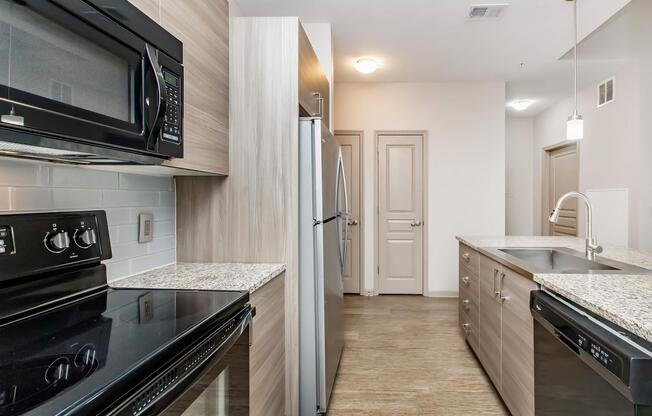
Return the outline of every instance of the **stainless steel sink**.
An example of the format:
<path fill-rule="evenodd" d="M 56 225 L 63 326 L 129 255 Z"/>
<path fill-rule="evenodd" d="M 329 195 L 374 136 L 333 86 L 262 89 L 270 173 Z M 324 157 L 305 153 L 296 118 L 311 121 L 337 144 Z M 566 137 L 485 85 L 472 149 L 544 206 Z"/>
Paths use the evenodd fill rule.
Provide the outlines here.
<path fill-rule="evenodd" d="M 586 259 L 585 254 L 576 250 L 560 247 L 503 248 L 497 247 L 481 247 L 480 251 L 494 260 L 526 276 L 532 277 L 536 273 L 585 274 L 652 274 L 652 271 L 632 265 L 601 257 L 597 257 L 592 261 Z"/>
<path fill-rule="evenodd" d="M 621 270 L 616 267 L 614 267 L 594 261 L 592 261 L 554 249 L 532 249 L 509 248 L 498 250 L 502 252 L 518 258 L 522 260 L 538 270 L 554 272 L 577 272 L 603 270 Z"/>

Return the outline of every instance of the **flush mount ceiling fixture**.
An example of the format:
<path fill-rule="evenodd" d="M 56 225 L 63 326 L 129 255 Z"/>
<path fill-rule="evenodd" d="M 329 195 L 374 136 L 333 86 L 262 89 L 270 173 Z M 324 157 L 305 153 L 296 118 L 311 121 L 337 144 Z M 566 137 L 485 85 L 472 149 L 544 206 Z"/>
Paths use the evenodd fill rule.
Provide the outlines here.
<path fill-rule="evenodd" d="M 375 59 L 367 57 L 361 57 L 363 58 L 358 58 L 354 64 L 355 69 L 359 72 L 363 74 L 370 74 L 376 71 L 381 65 Z"/>
<path fill-rule="evenodd" d="M 534 100 L 528 99 L 518 99 L 520 100 L 515 100 L 508 103 L 508 106 L 517 111 L 523 111 L 530 107 L 534 102 Z"/>

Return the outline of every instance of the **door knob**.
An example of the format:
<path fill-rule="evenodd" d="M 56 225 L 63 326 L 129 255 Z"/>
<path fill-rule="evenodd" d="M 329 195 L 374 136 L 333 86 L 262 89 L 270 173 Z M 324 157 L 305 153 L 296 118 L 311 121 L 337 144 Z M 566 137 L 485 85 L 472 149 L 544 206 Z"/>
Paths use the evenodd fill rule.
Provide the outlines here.
<path fill-rule="evenodd" d="M 422 225 L 422 222 L 420 221 L 413 220 L 410 225 L 413 227 L 417 227 Z"/>
<path fill-rule="evenodd" d="M 358 220 L 353 219 L 348 221 L 348 225 L 353 226 L 357 226 L 358 224 Z"/>

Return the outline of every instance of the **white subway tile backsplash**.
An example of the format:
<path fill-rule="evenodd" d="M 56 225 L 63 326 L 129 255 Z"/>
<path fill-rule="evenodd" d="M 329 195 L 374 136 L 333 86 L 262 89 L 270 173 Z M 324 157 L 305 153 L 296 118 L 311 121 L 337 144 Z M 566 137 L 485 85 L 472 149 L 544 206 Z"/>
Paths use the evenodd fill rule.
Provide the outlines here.
<path fill-rule="evenodd" d="M 174 220 L 175 214 L 175 210 L 174 206 L 167 206 L 163 207 L 138 207 L 130 209 L 130 216 L 132 220 L 130 222 L 138 222 L 138 215 L 141 213 L 148 213 L 154 215 L 154 221 L 159 221 Z"/>
<path fill-rule="evenodd" d="M 175 203 L 175 196 L 174 192 L 161 192 L 159 193 L 160 197 L 160 205 L 163 206 L 173 206 Z"/>
<path fill-rule="evenodd" d="M 47 186 L 50 182 L 50 170 L 49 166 L 29 161 L 17 161 L 9 159 L 0 159 L 0 185 L 19 186 Z"/>
<path fill-rule="evenodd" d="M 9 211 L 11 208 L 11 192 L 10 188 L 4 187 L 0 187 L 0 211 Z"/>
<path fill-rule="evenodd" d="M 119 184 L 118 177 L 118 173 L 88 169 L 76 167 L 52 166 L 52 187 L 79 188 L 106 189 L 117 189 Z"/>
<path fill-rule="evenodd" d="M 110 281 L 174 262 L 176 257 L 175 218 L 175 196 L 173 178 L 144 176 L 80 168 L 0 158 L 0 212 L 21 211 L 66 210 L 106 210 L 113 255 L 112 259 L 106 262 L 108 277 Z M 141 212 L 154 214 L 154 238 L 151 243 L 137 244 L 138 216 Z"/>
<path fill-rule="evenodd" d="M 36 187 L 31 187 L 29 188 L 11 188 L 11 210 L 16 211 L 35 211 L 50 210 L 54 208 L 53 203 L 52 188 Z"/>
<path fill-rule="evenodd" d="M 132 213 L 131 208 L 107 208 L 105 210 L 107 217 L 109 223 L 115 226 L 128 224 L 136 221 L 132 219 Z"/>
<path fill-rule="evenodd" d="M 175 234 L 175 226 L 174 221 L 156 221 L 155 219 L 154 226 L 154 237 L 161 237 Z"/>
<path fill-rule="evenodd" d="M 154 191 L 142 191 L 120 190 L 105 190 L 103 193 L 103 205 L 106 207 L 126 207 L 159 205 L 159 193 Z"/>
<path fill-rule="evenodd" d="M 56 209 L 66 210 L 77 209 L 90 209 L 101 206 L 102 202 L 102 191 L 98 190 L 84 189 L 62 189 L 56 188 L 52 190 L 53 208 Z"/>
<path fill-rule="evenodd" d="M 161 252 L 157 253 L 146 256 L 142 256 L 137 258 L 132 261 L 131 268 L 131 273 L 134 274 L 143 272 L 162 265 L 174 263 L 176 259 L 176 254 L 175 250 L 168 250 Z"/>
<path fill-rule="evenodd" d="M 166 237 L 160 237 L 148 244 L 148 253 L 154 253 L 162 251 L 170 250 L 175 248 L 175 236 L 168 236 Z"/>
<path fill-rule="evenodd" d="M 152 190 L 171 191 L 171 181 L 167 177 L 148 176 L 131 174 L 119 173 L 119 181 L 120 189 L 145 190 Z"/>

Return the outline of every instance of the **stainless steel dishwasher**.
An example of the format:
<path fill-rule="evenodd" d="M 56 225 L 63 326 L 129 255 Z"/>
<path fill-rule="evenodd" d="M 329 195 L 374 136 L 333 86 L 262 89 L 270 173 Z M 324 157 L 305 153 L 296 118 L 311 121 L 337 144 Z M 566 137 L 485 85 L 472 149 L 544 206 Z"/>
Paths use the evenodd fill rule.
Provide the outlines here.
<path fill-rule="evenodd" d="M 612 324 L 603 321 L 562 298 L 542 291 L 536 291 L 531 294 L 531 310 L 534 318 L 535 404 L 536 416 L 575 416 L 580 415 L 603 416 L 652 416 L 652 344 Z"/>

